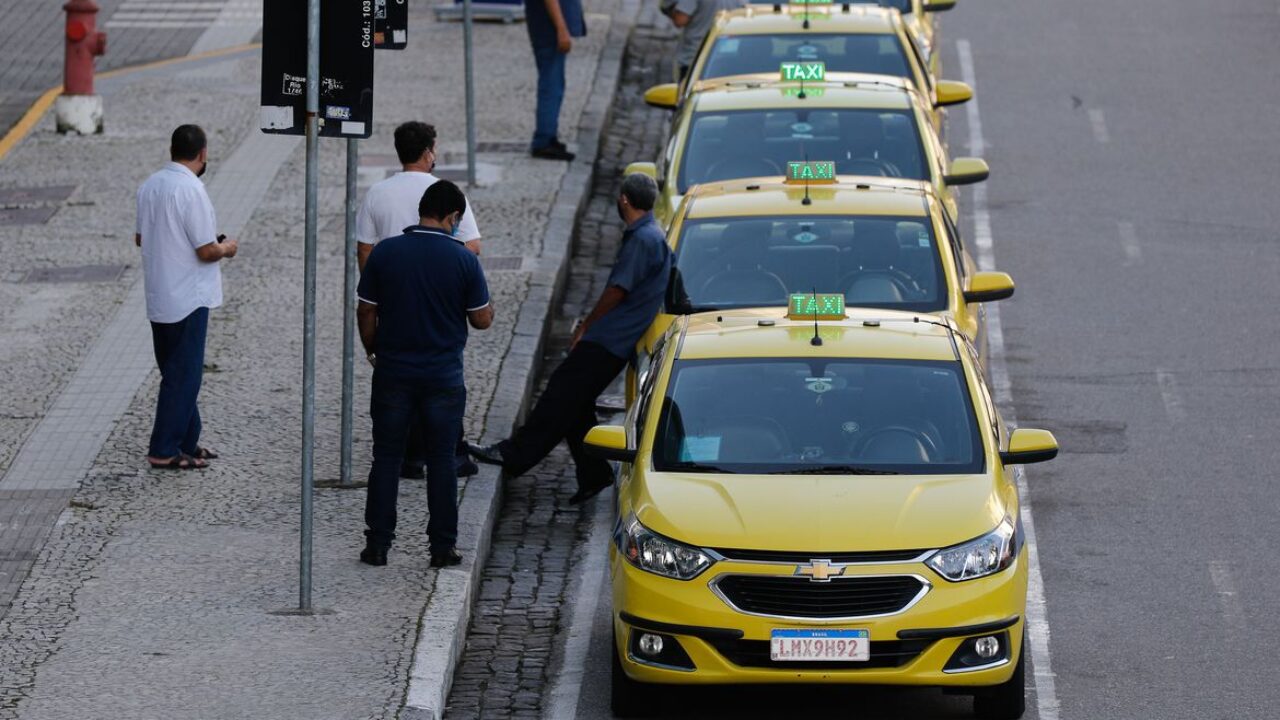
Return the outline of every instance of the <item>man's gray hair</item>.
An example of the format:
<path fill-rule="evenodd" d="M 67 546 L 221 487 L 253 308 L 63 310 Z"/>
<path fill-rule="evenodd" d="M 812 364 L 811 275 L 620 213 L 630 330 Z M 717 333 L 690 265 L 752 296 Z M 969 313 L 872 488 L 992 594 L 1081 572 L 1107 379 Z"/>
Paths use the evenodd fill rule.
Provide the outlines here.
<path fill-rule="evenodd" d="M 621 193 L 628 201 L 632 207 L 644 211 L 651 211 L 655 204 L 658 192 L 657 184 L 653 178 L 641 173 L 633 173 L 626 176 L 622 182 Z"/>

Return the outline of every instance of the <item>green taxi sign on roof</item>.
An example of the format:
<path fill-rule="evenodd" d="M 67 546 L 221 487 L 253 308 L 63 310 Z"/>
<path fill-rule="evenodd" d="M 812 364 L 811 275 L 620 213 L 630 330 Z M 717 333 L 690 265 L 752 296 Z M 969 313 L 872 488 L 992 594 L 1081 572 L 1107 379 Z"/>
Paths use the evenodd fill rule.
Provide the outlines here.
<path fill-rule="evenodd" d="M 785 181 L 790 184 L 807 184 L 836 183 L 835 166 L 834 161 L 789 161 L 787 165 Z"/>
<path fill-rule="evenodd" d="M 788 310 L 788 319 L 795 320 L 845 320 L 845 296 L 841 293 L 796 293 L 790 295 Z"/>
<path fill-rule="evenodd" d="M 781 81 L 799 81 L 820 82 L 825 80 L 825 62 L 819 61 L 806 61 L 802 62 L 783 62 L 780 67 Z"/>
<path fill-rule="evenodd" d="M 833 0 L 790 0 L 791 4 L 798 5 L 828 5 L 832 4 Z"/>

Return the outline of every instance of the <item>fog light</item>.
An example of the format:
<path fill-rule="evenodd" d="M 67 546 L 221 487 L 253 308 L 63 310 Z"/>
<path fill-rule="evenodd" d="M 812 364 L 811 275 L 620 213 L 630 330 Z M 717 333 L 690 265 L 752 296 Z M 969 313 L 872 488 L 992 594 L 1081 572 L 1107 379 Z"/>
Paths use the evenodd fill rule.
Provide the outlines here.
<path fill-rule="evenodd" d="M 661 636 L 649 633 L 645 633 L 640 636 L 638 643 L 638 647 L 643 654 L 653 657 L 662 653 L 664 644 Z"/>
<path fill-rule="evenodd" d="M 979 656 L 984 659 L 990 659 L 996 657 L 1000 651 L 1000 644 L 999 639 L 993 636 L 988 636 L 977 639 L 974 643 L 974 649 Z"/>

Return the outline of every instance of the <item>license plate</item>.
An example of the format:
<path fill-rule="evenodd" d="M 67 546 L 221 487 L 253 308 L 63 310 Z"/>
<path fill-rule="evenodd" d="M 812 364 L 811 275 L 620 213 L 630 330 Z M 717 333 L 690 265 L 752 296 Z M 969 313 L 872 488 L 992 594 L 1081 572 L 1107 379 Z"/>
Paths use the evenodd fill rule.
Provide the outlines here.
<path fill-rule="evenodd" d="M 771 632 L 770 656 L 772 661 L 868 661 L 870 657 L 869 631 L 857 629 L 776 629 Z"/>

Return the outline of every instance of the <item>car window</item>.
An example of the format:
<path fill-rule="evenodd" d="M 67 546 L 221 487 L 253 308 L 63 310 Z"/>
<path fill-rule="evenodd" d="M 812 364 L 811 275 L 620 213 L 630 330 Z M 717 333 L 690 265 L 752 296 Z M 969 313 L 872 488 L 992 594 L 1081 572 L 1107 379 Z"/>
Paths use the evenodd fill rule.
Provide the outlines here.
<path fill-rule="evenodd" d="M 911 0 L 850 0 L 850 4 L 872 4 L 880 6 L 898 9 L 903 14 L 909 14 L 912 10 L 912 4 Z M 752 4 L 776 4 L 778 0 L 751 0 Z"/>
<path fill-rule="evenodd" d="M 912 112 L 904 110 L 846 109 L 802 109 L 706 111 L 692 114 L 677 190 L 682 194 L 693 184 L 760 176 L 782 176 L 787 162 L 798 160 L 834 160 L 838 175 L 885 176 L 921 180 L 928 179 L 922 148 L 921 133 Z"/>
<path fill-rule="evenodd" d="M 946 294 L 937 243 L 930 219 L 922 217 L 869 216 L 762 217 L 687 220 L 683 224 L 677 246 L 670 309 L 673 313 L 749 307 L 786 306 L 791 293 L 844 293 L 847 305 L 927 312 L 945 310 Z"/>
<path fill-rule="evenodd" d="M 701 75 L 703 79 L 762 73 L 777 74 L 782 62 L 823 61 L 827 72 L 869 73 L 914 78 L 904 50 L 897 34 L 783 34 L 769 35 L 720 36 L 712 46 Z"/>
<path fill-rule="evenodd" d="M 799 474 L 952 474 L 981 472 L 984 466 L 981 439 L 962 366 L 957 361 L 867 360 L 836 358 L 683 360 L 675 364 L 658 425 L 654 448 L 654 468 L 661 471 Z"/>

